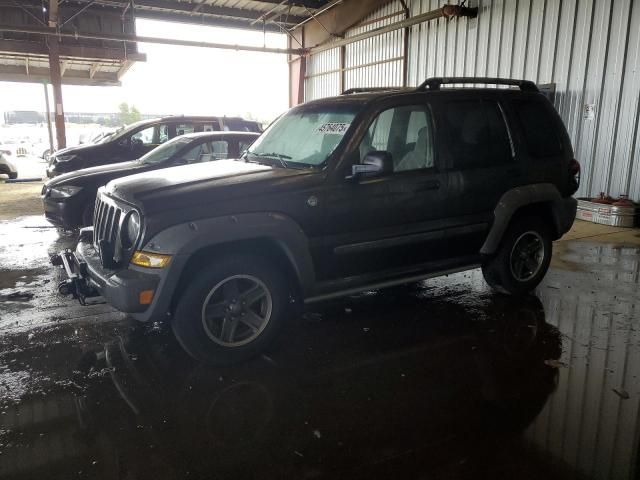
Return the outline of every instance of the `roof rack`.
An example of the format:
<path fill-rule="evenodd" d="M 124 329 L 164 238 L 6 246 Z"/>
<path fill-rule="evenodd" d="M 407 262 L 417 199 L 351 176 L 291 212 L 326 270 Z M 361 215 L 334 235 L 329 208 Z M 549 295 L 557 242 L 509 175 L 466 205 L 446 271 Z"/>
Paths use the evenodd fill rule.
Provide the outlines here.
<path fill-rule="evenodd" d="M 385 91 L 395 91 L 404 89 L 404 87 L 372 87 L 370 88 L 351 88 L 343 91 L 341 95 L 347 95 L 359 93 L 384 92 Z"/>
<path fill-rule="evenodd" d="M 538 88 L 534 82 L 527 80 L 520 80 L 503 78 L 485 77 L 433 77 L 427 79 L 416 88 L 419 91 L 430 89 L 431 90 L 439 90 L 442 84 L 466 84 L 471 83 L 476 84 L 491 84 L 517 86 L 523 91 L 534 92 L 539 92 Z"/>

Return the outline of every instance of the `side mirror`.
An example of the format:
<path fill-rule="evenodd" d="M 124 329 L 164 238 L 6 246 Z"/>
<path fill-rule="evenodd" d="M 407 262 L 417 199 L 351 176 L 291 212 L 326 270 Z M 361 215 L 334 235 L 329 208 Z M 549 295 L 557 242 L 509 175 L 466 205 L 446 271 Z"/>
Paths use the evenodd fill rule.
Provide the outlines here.
<path fill-rule="evenodd" d="M 362 177 L 373 177 L 382 175 L 393 172 L 393 161 L 391 153 L 384 151 L 372 151 L 367 153 L 361 163 L 352 165 L 352 174 L 346 178 L 351 179 L 356 179 Z"/>

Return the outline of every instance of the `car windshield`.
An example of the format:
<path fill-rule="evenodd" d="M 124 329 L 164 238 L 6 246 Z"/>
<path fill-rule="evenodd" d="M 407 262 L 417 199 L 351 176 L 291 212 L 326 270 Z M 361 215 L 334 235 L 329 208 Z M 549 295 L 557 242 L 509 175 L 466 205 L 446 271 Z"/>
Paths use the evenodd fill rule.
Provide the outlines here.
<path fill-rule="evenodd" d="M 176 153 L 184 148 L 188 144 L 192 142 L 192 139 L 183 137 L 176 137 L 154 149 L 140 158 L 139 161 L 146 164 L 155 164 L 163 162 L 173 157 Z"/>
<path fill-rule="evenodd" d="M 357 107 L 353 106 L 323 105 L 295 109 L 287 113 L 274 122 L 256 141 L 246 153 L 244 159 L 248 161 L 267 162 L 275 165 L 311 167 L 322 165 L 343 139 L 357 112 Z"/>
<path fill-rule="evenodd" d="M 145 120 L 137 122 L 124 126 L 120 127 L 108 137 L 108 140 L 115 140 L 120 138 L 124 136 L 136 128 L 142 125 L 149 124 L 151 123 L 148 121 Z"/>

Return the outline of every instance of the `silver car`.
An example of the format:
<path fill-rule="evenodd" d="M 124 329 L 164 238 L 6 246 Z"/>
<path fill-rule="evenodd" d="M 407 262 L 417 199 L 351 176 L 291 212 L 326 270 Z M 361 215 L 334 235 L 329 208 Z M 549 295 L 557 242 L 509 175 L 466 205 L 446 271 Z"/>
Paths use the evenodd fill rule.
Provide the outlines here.
<path fill-rule="evenodd" d="M 4 151 L 0 150 L 0 174 L 4 174 L 8 175 L 10 179 L 16 179 L 18 176 L 17 170 L 15 166 L 9 159 L 9 155 Z"/>

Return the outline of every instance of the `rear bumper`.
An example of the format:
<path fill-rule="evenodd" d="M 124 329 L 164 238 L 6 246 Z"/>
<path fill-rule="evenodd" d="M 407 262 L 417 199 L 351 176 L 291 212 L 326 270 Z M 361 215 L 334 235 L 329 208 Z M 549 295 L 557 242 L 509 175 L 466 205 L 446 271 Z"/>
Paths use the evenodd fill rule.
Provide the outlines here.
<path fill-rule="evenodd" d="M 553 203 L 553 212 L 557 233 L 557 238 L 561 237 L 570 230 L 576 217 L 577 209 L 577 200 L 572 197 L 568 197 L 557 200 Z"/>
<path fill-rule="evenodd" d="M 103 268 L 101 261 L 91 242 L 92 228 L 81 229 L 80 240 L 75 252 L 68 250 L 62 252 L 51 260 L 54 265 L 63 265 L 68 278 L 69 293 L 74 295 L 82 304 L 87 297 L 102 296 L 106 302 L 121 312 L 128 313 L 138 320 L 147 322 L 153 314 L 149 304 L 140 304 L 140 295 L 142 291 L 152 290 L 156 296 L 158 286 L 162 279 L 162 274 L 151 271 L 142 271 L 131 268 L 115 271 Z"/>

